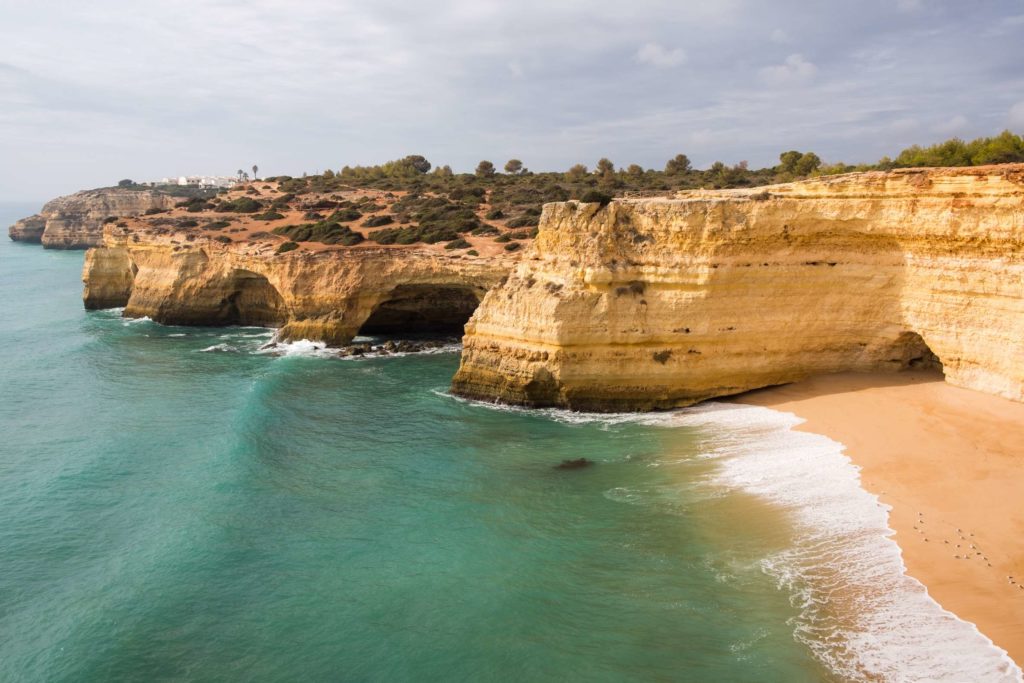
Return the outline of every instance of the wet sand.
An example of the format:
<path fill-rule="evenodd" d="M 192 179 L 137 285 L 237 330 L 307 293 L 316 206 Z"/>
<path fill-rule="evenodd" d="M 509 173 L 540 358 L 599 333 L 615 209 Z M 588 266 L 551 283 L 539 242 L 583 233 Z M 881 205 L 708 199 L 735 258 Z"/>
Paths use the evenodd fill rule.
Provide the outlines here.
<path fill-rule="evenodd" d="M 1024 662 L 1024 404 L 948 385 L 937 372 L 908 372 L 897 374 L 842 374 L 815 378 L 798 383 L 751 392 L 733 400 L 794 413 L 807 421 L 797 429 L 822 434 L 844 444 L 848 455 L 860 467 L 863 486 L 891 507 L 890 520 L 910 575 L 921 581 L 942 606 L 974 624 L 1018 663 Z"/>

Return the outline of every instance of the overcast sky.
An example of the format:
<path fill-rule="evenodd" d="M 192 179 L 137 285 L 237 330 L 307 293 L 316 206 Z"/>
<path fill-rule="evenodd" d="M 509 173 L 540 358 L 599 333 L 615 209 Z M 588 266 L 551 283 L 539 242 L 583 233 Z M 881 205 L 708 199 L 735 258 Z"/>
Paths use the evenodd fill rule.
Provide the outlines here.
<path fill-rule="evenodd" d="M 667 158 L 684 151 L 701 168 L 716 160 L 768 166 L 786 149 L 813 150 L 827 161 L 870 162 L 914 143 L 993 134 L 1007 127 L 1024 133 L 1024 0 L 684 0 L 613 2 L 602 0 L 458 0 L 431 2 L 388 0 L 169 0 L 164 2 L 0 0 L 0 200 L 34 200 L 131 178 L 145 180 L 180 174 L 230 174 L 258 163 L 261 174 L 298 174 L 422 153 L 434 163 L 469 171 L 484 157 L 500 165 L 515 156 L 533 170 L 561 170 L 606 156 L 622 167 L 632 162 L 660 169 Z"/>

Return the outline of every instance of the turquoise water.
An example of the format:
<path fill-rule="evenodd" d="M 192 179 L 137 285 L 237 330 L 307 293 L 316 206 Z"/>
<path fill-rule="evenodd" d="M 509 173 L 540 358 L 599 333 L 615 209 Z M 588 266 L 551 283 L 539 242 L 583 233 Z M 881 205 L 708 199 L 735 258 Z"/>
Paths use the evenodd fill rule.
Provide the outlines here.
<path fill-rule="evenodd" d="M 82 253 L 49 251 L 3 239 L 0 248 L 0 681 L 188 680 L 501 681 L 817 681 L 831 677 L 793 633 L 798 610 L 761 563 L 791 542 L 789 524 L 777 511 L 745 494 L 715 485 L 698 430 L 495 409 L 456 400 L 443 393 L 458 361 L 455 353 L 351 361 L 257 353 L 268 336 L 260 329 L 175 328 L 121 319 L 116 312 L 86 313 L 80 303 Z M 593 459 L 597 466 L 575 472 L 552 469 L 562 459 Z M 32 207 L 5 207 L 2 226 Z"/>

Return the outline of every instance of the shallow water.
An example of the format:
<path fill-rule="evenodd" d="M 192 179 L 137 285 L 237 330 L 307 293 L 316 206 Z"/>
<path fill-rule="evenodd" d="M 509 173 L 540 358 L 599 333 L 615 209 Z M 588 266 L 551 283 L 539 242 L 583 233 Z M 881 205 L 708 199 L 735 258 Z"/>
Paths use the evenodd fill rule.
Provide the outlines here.
<path fill-rule="evenodd" d="M 456 400 L 444 392 L 459 359 L 455 353 L 354 360 L 327 359 L 309 344 L 288 347 L 288 353 L 260 352 L 270 333 L 254 328 L 178 328 L 121 319 L 117 311 L 86 313 L 80 303 L 81 252 L 56 252 L 1 240 L 0 261 L 0 681 L 173 680 L 815 681 L 900 676 L 863 655 L 887 657 L 893 648 L 855 642 L 844 604 L 808 611 L 819 577 L 803 571 L 809 542 L 847 543 L 807 535 L 821 523 L 802 514 L 801 504 L 743 479 L 760 452 L 749 447 L 767 434 L 743 413 L 703 411 L 641 419 L 502 409 Z M 998 658 L 967 634 L 957 641 L 984 669 Z M 584 456 L 597 464 L 582 470 L 555 470 L 557 463 Z M 862 532 L 884 540 L 883 527 Z"/>

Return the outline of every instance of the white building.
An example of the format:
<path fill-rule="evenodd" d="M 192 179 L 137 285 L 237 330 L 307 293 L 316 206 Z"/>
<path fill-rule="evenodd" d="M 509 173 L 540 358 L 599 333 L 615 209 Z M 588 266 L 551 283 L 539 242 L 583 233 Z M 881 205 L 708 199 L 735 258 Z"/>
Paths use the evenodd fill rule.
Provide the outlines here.
<path fill-rule="evenodd" d="M 187 186 L 203 188 L 229 188 L 239 183 L 238 177 L 234 176 L 194 175 L 192 176 L 165 177 L 158 181 L 152 181 L 144 184 L 153 186 L 162 185 L 168 185 Z"/>

